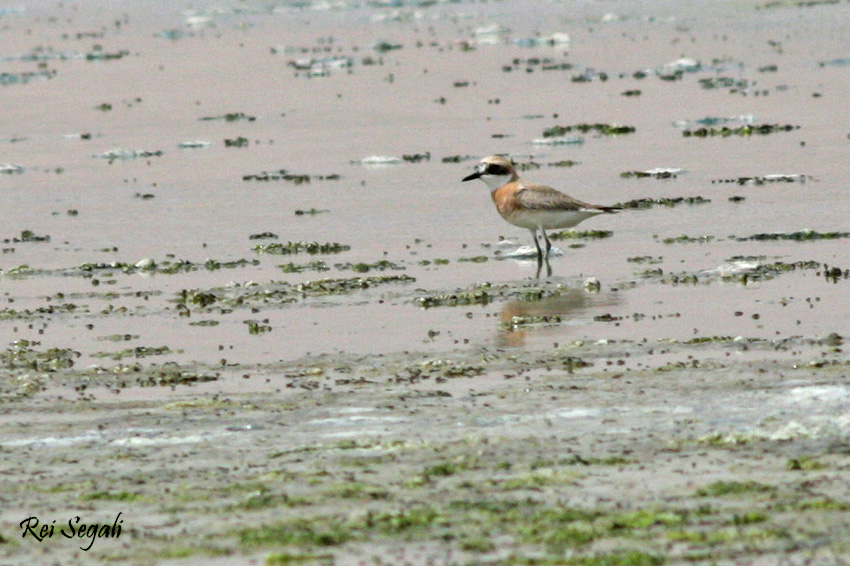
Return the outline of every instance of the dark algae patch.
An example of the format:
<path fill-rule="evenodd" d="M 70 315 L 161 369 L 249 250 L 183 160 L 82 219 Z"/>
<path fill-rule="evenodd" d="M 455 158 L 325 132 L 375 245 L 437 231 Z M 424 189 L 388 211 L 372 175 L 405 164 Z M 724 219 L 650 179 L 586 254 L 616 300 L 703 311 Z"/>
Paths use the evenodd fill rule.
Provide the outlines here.
<path fill-rule="evenodd" d="M 272 232 L 268 231 L 249 235 L 249 240 L 272 239 L 278 239 L 279 237 L 278 235 Z"/>
<path fill-rule="evenodd" d="M 297 242 L 263 244 L 256 245 L 252 248 L 255 252 L 260 253 L 276 255 L 290 255 L 302 253 L 306 253 L 311 255 L 326 254 L 334 254 L 344 252 L 350 250 L 350 246 L 337 243 L 325 243 L 297 241 Z"/>
<path fill-rule="evenodd" d="M 792 183 L 796 182 L 803 183 L 807 182 L 808 176 L 796 174 L 789 175 L 785 174 L 772 174 L 774 175 L 752 176 L 743 176 L 735 178 L 725 179 L 720 179 L 712 180 L 712 184 L 719 183 L 733 183 L 741 185 L 762 185 L 772 183 Z"/>
<path fill-rule="evenodd" d="M 621 178 L 646 178 L 669 179 L 677 178 L 678 174 L 677 172 L 670 170 L 664 170 L 655 172 L 643 171 L 627 171 L 620 174 Z"/>
<path fill-rule="evenodd" d="M 763 124 L 761 125 L 747 125 L 736 127 L 705 127 L 694 129 L 689 129 L 683 130 L 682 135 L 685 137 L 696 137 L 700 138 L 715 137 L 723 137 L 738 136 L 745 137 L 757 135 L 765 135 L 782 132 L 789 132 L 798 130 L 801 126 L 791 125 L 769 124 Z"/>
<path fill-rule="evenodd" d="M 328 271 L 331 269 L 324 261 L 315 261 L 301 264 L 290 263 L 277 265 L 285 273 L 297 273 L 305 271 L 315 271 L 319 272 Z"/>
<path fill-rule="evenodd" d="M 242 136 L 235 138 L 224 138 L 224 147 L 232 147 L 241 148 L 248 147 L 249 143 L 248 139 Z"/>
<path fill-rule="evenodd" d="M 811 230 L 803 230 L 801 231 L 786 233 L 764 233 L 741 237 L 732 236 L 731 238 L 740 241 L 796 241 L 800 242 L 822 240 L 832 240 L 837 239 L 850 238 L 850 232 L 828 232 L 824 233 Z"/>
<path fill-rule="evenodd" d="M 334 268 L 343 271 L 349 270 L 361 273 L 365 273 L 371 271 L 400 270 L 406 269 L 405 267 L 396 263 L 386 260 L 379 260 L 379 261 L 371 263 L 362 262 L 354 263 L 347 262 L 334 264 Z"/>
<path fill-rule="evenodd" d="M 657 206 L 670 207 L 674 207 L 680 205 L 694 205 L 710 203 L 712 200 L 699 196 L 693 197 L 649 198 L 636 199 L 616 204 L 615 206 L 624 209 L 649 209 Z"/>
<path fill-rule="evenodd" d="M 92 357 L 99 358 L 108 358 L 117 361 L 127 358 L 143 358 L 151 356 L 157 356 L 171 354 L 171 349 L 167 346 L 149 347 L 140 346 L 115 352 L 104 352 L 92 354 Z"/>
<path fill-rule="evenodd" d="M 269 305 L 295 302 L 303 298 L 346 294 L 358 290 L 363 290 L 390 283 L 414 283 L 416 278 L 403 274 L 397 275 L 381 275 L 362 277 L 340 278 L 329 278 L 293 283 L 281 281 L 262 284 L 255 283 L 238 286 L 208 289 L 181 289 L 174 301 L 179 305 L 204 309 L 214 306 L 230 308 L 265 304 Z"/>
<path fill-rule="evenodd" d="M 517 329 L 523 327 L 545 325 L 559 324 L 563 321 L 561 317 L 557 315 L 541 315 L 539 316 L 513 316 L 510 320 L 501 323 L 502 327 L 508 329 Z"/>
<path fill-rule="evenodd" d="M 212 121 L 221 120 L 227 122 L 232 122 L 245 121 L 252 122 L 256 120 L 256 116 L 249 115 L 243 112 L 233 112 L 215 116 L 209 116 L 198 118 L 202 121 Z"/>
<path fill-rule="evenodd" d="M 549 238 L 553 240 L 591 239 L 603 239 L 613 236 L 613 231 L 599 230 L 586 231 L 568 230 L 563 230 L 565 231 L 556 232 L 549 234 Z"/>
<path fill-rule="evenodd" d="M 342 279 L 322 279 L 314 281 L 308 281 L 297 285 L 295 288 L 299 293 L 307 295 L 329 295 L 349 292 L 350 290 L 367 289 L 379 285 L 390 283 L 410 283 L 415 282 L 415 278 L 407 275 L 384 275 L 380 276 L 358 277 Z"/>
<path fill-rule="evenodd" d="M 715 236 L 711 235 L 697 236 L 689 236 L 684 234 L 679 236 L 663 238 L 661 241 L 665 244 L 692 243 L 707 243 L 715 240 Z"/>
<path fill-rule="evenodd" d="M 23 230 L 19 237 L 4 238 L 2 242 L 6 244 L 13 243 L 43 243 L 50 242 L 51 238 L 49 235 L 40 236 L 31 230 Z"/>
<path fill-rule="evenodd" d="M 714 78 L 703 78 L 698 80 L 699 85 L 706 90 L 710 90 L 724 88 L 730 89 L 734 92 L 748 88 L 749 82 L 745 79 L 737 79 L 729 77 L 716 77 Z"/>
<path fill-rule="evenodd" d="M 424 295 L 414 299 L 414 303 L 423 308 L 430 308 L 440 306 L 455 306 L 478 305 L 485 305 L 490 303 L 492 299 L 490 294 L 484 289 L 474 289 L 466 291 L 460 291 L 453 293 L 440 293 Z"/>
<path fill-rule="evenodd" d="M 5 367 L 11 369 L 29 369 L 37 371 L 52 372 L 63 369 L 72 368 L 75 364 L 75 360 L 80 357 L 80 353 L 68 348 L 48 348 L 43 350 L 37 349 L 39 342 L 22 339 L 14 342 L 4 351 L 0 353 L 0 360 Z"/>
<path fill-rule="evenodd" d="M 241 177 L 243 181 L 269 182 L 280 181 L 289 182 L 297 185 L 308 184 L 315 180 L 321 181 L 330 180 L 340 180 L 342 177 L 338 174 L 320 174 L 322 175 L 313 174 L 293 173 L 285 169 L 281 169 L 274 171 L 264 171 L 254 174 L 246 174 Z"/>
<path fill-rule="evenodd" d="M 484 283 L 479 283 L 452 292 L 438 291 L 434 292 L 424 291 L 413 299 L 413 304 L 423 308 L 446 306 L 485 305 L 495 301 L 502 301 L 512 299 L 530 302 L 540 301 L 544 299 L 561 297 L 574 292 L 572 288 L 558 284 L 544 284 L 526 283 L 521 285 Z"/>
<path fill-rule="evenodd" d="M 554 126 L 543 130 L 543 138 L 556 137 L 561 137 L 571 133 L 596 133 L 600 135 L 611 136 L 625 135 L 636 132 L 636 127 L 616 124 L 607 124 L 598 123 L 594 124 L 580 124 L 564 126 Z"/>

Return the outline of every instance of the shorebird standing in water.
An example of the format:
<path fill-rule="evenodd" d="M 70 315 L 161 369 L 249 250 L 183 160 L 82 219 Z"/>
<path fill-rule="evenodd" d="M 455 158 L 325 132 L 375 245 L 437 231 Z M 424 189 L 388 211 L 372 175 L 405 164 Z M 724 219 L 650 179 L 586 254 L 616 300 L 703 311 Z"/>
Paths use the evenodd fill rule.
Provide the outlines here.
<path fill-rule="evenodd" d="M 461 180 L 465 182 L 478 178 L 484 181 L 490 190 L 492 198 L 500 214 L 508 223 L 531 230 L 537 251 L 538 267 L 546 260 L 548 266 L 548 256 L 552 246 L 545 230 L 570 228 L 591 217 L 601 214 L 618 212 L 617 208 L 586 203 L 573 198 L 550 187 L 526 182 L 519 177 L 511 161 L 502 157 L 493 155 L 483 158 L 476 167 L 476 171 Z M 545 252 L 541 248 L 537 235 L 538 230 L 542 233 L 545 244 Z"/>

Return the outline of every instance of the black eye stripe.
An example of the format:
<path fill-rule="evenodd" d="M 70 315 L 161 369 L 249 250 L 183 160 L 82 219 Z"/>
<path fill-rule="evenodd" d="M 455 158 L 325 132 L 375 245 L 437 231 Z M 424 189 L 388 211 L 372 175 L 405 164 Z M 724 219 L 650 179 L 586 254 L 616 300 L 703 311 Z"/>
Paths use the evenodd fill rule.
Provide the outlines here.
<path fill-rule="evenodd" d="M 501 176 L 510 174 L 507 168 L 503 166 L 495 164 L 488 164 L 486 168 L 485 173 L 493 175 Z"/>

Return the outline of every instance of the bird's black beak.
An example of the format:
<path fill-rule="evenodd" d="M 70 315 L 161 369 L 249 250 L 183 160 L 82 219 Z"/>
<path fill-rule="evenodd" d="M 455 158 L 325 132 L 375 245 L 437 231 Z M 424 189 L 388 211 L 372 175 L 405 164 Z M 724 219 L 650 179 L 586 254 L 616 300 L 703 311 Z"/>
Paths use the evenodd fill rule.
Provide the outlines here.
<path fill-rule="evenodd" d="M 481 174 L 478 170 L 462 179 L 462 182 L 464 182 L 480 178 Z"/>

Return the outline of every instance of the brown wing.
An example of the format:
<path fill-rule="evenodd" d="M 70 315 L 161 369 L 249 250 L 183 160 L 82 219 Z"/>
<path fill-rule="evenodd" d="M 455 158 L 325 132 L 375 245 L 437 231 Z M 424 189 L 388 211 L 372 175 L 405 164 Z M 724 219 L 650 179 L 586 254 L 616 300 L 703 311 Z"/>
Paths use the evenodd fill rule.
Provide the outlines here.
<path fill-rule="evenodd" d="M 528 184 L 522 184 L 520 190 L 516 192 L 515 196 L 520 207 L 532 210 L 547 210 L 551 211 L 562 210 L 579 210 L 584 209 L 599 210 L 605 212 L 616 212 L 614 208 L 590 204 L 573 198 L 550 187 L 542 185 Z"/>

